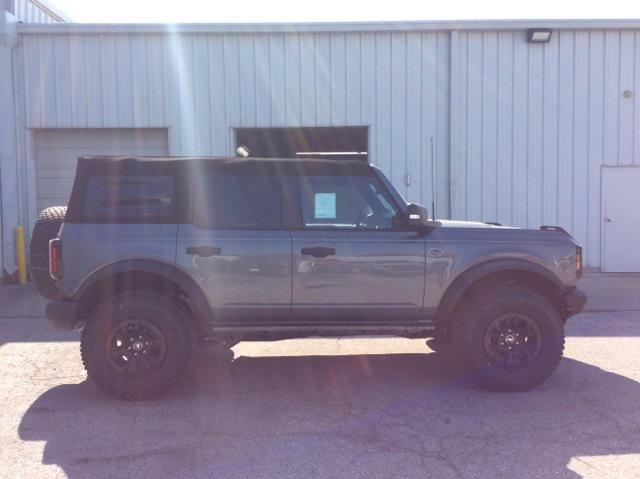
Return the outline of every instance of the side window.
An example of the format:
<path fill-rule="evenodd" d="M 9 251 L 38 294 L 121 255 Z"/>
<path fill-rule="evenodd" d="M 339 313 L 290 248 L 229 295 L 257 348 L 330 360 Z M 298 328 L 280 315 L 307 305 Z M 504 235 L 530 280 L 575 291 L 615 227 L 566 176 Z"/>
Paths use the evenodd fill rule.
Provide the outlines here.
<path fill-rule="evenodd" d="M 265 175 L 231 174 L 208 174 L 196 179 L 196 183 L 194 199 L 194 223 L 202 228 L 225 229 L 250 229 L 271 230 L 280 229 L 282 224 L 282 196 L 280 188 L 274 177 Z"/>
<path fill-rule="evenodd" d="M 348 176 L 299 176 L 301 198 L 302 216 L 304 227 L 309 229 L 318 228 L 352 229 L 365 230 L 389 230 L 393 228 L 393 222 L 398 213 L 391 200 L 376 177 Z"/>
<path fill-rule="evenodd" d="M 173 178 L 169 176 L 117 176 L 98 175 L 89 177 L 86 188 L 83 214 L 87 220 L 133 220 L 166 219 L 172 214 L 174 186 Z"/>

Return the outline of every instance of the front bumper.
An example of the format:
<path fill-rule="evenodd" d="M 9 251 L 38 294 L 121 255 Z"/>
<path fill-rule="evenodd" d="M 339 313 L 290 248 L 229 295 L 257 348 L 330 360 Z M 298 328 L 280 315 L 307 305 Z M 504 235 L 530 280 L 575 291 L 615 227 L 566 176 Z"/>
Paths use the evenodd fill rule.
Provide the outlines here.
<path fill-rule="evenodd" d="M 587 295 L 581 290 L 577 288 L 572 288 L 563 294 L 563 299 L 569 316 L 573 315 L 578 314 L 582 311 L 587 301 Z"/>
<path fill-rule="evenodd" d="M 47 303 L 45 307 L 45 313 L 48 320 L 56 329 L 66 331 L 73 330 L 77 322 L 78 302 L 73 300 L 55 300 Z"/>

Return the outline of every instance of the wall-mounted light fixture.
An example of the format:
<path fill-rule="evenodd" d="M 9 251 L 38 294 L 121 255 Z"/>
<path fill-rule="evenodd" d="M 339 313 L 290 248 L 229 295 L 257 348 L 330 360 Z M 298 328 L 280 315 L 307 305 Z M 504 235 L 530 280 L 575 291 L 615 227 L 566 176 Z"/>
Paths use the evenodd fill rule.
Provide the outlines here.
<path fill-rule="evenodd" d="M 547 43 L 551 40 L 552 31 L 549 29 L 531 29 L 527 31 L 527 41 L 531 43 Z"/>

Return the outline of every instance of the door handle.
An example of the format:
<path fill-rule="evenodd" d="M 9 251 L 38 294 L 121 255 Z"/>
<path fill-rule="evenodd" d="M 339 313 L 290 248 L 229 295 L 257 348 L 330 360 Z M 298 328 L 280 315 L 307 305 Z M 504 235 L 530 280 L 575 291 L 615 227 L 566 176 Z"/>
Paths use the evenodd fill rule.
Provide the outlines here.
<path fill-rule="evenodd" d="M 305 247 L 301 249 L 301 254 L 305 255 L 309 255 L 318 258 L 324 258 L 328 256 L 337 254 L 335 248 L 316 246 L 318 247 Z"/>
<path fill-rule="evenodd" d="M 221 255 L 221 248 L 217 247 L 209 246 L 190 246 L 186 248 L 187 254 L 192 255 L 196 255 L 202 257 L 210 257 L 216 255 Z"/>

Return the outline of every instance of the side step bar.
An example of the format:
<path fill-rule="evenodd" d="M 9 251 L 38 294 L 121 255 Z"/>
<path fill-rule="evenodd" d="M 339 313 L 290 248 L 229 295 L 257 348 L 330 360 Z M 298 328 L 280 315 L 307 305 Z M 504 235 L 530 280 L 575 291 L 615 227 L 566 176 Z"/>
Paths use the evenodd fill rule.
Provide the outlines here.
<path fill-rule="evenodd" d="M 385 324 L 339 325 L 300 324 L 294 325 L 228 325 L 227 324 L 210 324 L 212 333 L 217 336 L 222 335 L 231 335 L 236 336 L 241 335 L 251 336 L 256 335 L 281 336 L 339 336 L 372 335 L 413 336 L 429 336 L 435 329 L 432 323 L 424 324 L 401 325 Z"/>

